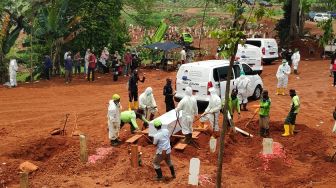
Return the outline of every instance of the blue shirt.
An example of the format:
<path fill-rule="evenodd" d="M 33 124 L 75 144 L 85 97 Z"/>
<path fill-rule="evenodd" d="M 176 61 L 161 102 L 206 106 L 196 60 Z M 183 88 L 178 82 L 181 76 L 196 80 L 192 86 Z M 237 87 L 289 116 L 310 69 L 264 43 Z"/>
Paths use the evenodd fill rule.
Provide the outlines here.
<path fill-rule="evenodd" d="M 47 59 L 46 57 L 44 63 L 45 67 L 46 68 L 52 68 L 52 63 L 50 58 L 48 57 Z"/>
<path fill-rule="evenodd" d="M 158 131 L 154 136 L 153 143 L 153 144 L 158 146 L 157 147 L 156 154 L 162 154 L 162 151 L 166 150 L 166 154 L 169 154 L 171 151 L 170 140 L 169 133 L 168 129 L 163 129 L 163 128 L 159 130 Z"/>
<path fill-rule="evenodd" d="M 72 60 L 70 59 L 66 59 L 65 62 L 65 69 L 71 71 L 72 69 Z"/>

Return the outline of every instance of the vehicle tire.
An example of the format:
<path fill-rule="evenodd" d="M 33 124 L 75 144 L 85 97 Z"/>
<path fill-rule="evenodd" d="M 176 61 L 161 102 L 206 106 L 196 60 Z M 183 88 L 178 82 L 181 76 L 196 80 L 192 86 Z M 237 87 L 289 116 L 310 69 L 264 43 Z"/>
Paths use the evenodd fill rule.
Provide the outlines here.
<path fill-rule="evenodd" d="M 255 89 L 255 90 L 252 97 L 255 101 L 256 100 L 260 99 L 262 91 L 263 90 L 261 86 L 259 84 Z"/>

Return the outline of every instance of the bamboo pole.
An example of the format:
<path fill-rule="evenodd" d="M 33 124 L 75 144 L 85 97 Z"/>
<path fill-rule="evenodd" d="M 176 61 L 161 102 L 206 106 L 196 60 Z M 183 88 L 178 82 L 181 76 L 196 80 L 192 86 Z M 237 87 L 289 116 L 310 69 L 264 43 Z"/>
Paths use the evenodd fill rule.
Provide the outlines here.
<path fill-rule="evenodd" d="M 86 163 L 88 161 L 88 157 L 87 144 L 86 137 L 85 135 L 81 135 L 79 136 L 80 140 L 80 158 L 81 162 Z"/>

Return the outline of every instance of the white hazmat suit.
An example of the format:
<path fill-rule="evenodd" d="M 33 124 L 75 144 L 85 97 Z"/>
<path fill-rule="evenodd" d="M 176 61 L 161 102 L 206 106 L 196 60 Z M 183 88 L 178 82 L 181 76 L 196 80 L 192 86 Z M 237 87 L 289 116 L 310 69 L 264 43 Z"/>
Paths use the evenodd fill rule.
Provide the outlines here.
<path fill-rule="evenodd" d="M 139 97 L 139 107 L 144 113 L 144 117 L 148 118 L 147 117 L 148 113 L 150 113 L 150 119 L 151 121 L 154 117 L 154 114 L 158 111 L 157 108 L 156 102 L 154 97 L 153 92 L 151 87 L 147 87 L 145 91 Z"/>
<path fill-rule="evenodd" d="M 206 109 L 205 110 L 204 114 L 201 118 L 201 123 L 203 123 L 206 121 L 210 121 L 212 127 L 214 131 L 219 131 L 218 120 L 221 108 L 221 100 L 217 93 L 215 87 L 214 89 L 213 87 L 209 89 L 210 95 L 209 103 Z"/>
<path fill-rule="evenodd" d="M 110 140 L 117 140 L 119 135 L 121 119 L 120 121 L 120 111 L 121 109 L 120 104 L 117 104 L 113 101 L 115 100 L 110 100 L 109 103 L 108 111 L 107 115 L 108 119 L 109 137 Z"/>
<path fill-rule="evenodd" d="M 287 62 L 285 61 L 283 61 L 283 62 L 278 68 L 276 75 L 277 79 L 278 79 L 277 90 L 276 94 L 280 94 L 280 92 L 283 96 L 285 93 L 285 88 L 287 87 L 288 83 L 288 77 L 291 71 L 291 69 Z"/>
<path fill-rule="evenodd" d="M 9 65 L 9 72 L 10 82 L 10 86 L 13 87 L 17 86 L 17 82 L 16 78 L 18 67 L 16 59 L 11 59 Z"/>
<path fill-rule="evenodd" d="M 243 104 L 244 106 L 244 110 L 246 110 L 246 106 L 248 101 L 248 96 L 249 88 L 251 83 L 250 79 L 248 79 L 244 73 L 241 73 L 240 77 L 238 78 L 237 83 L 238 95 L 237 95 L 239 102 L 239 104 Z"/>
<path fill-rule="evenodd" d="M 291 59 L 293 64 L 294 72 L 296 75 L 297 73 L 298 67 L 300 59 L 300 55 L 299 51 L 297 51 L 292 55 Z"/>
<path fill-rule="evenodd" d="M 182 128 L 182 132 L 184 135 L 191 134 L 192 134 L 193 129 L 192 128 L 194 117 L 194 116 L 198 115 L 198 110 L 197 103 L 196 99 L 192 96 L 192 90 L 190 87 L 186 87 L 185 91 L 185 95 L 180 102 L 179 102 L 175 111 L 178 112 L 182 110 L 182 118 L 180 123 L 181 123 Z"/>

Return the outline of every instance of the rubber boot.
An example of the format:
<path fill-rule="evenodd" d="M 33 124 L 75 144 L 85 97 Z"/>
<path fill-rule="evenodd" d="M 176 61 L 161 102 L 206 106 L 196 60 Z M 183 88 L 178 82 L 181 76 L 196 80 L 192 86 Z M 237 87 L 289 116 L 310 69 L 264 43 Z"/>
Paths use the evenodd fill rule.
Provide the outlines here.
<path fill-rule="evenodd" d="M 186 134 L 185 137 L 184 143 L 186 144 L 190 144 L 192 138 L 192 134 L 190 133 L 188 134 Z"/>
<path fill-rule="evenodd" d="M 176 178 L 174 167 L 175 166 L 171 166 L 169 167 L 170 169 L 170 173 L 171 171 L 172 178 Z"/>
<path fill-rule="evenodd" d="M 285 88 L 281 88 L 281 95 L 285 96 Z"/>
<path fill-rule="evenodd" d="M 279 95 L 280 93 L 280 88 L 277 88 L 276 91 L 276 95 Z"/>
<path fill-rule="evenodd" d="M 138 107 L 138 101 L 134 101 L 134 107 L 133 105 L 134 109 L 136 109 L 137 111 Z"/>
<path fill-rule="evenodd" d="M 260 138 L 261 137 L 265 137 L 265 136 L 264 132 L 265 134 L 265 129 L 261 127 L 259 131 Z"/>
<path fill-rule="evenodd" d="M 289 126 L 290 125 L 286 124 L 284 126 L 284 130 L 285 132 L 281 135 L 284 136 L 289 136 L 290 135 L 289 130 Z"/>
<path fill-rule="evenodd" d="M 130 102 L 128 104 L 128 110 L 132 110 L 133 106 L 132 104 L 134 103 Z"/>
<path fill-rule="evenodd" d="M 162 175 L 162 171 L 160 167 L 159 169 L 155 169 L 157 176 L 154 178 L 158 181 L 161 180 L 163 178 Z"/>
<path fill-rule="evenodd" d="M 247 103 L 244 103 L 243 106 L 244 111 L 248 111 L 247 107 Z"/>
<path fill-rule="evenodd" d="M 269 129 L 263 129 L 266 131 L 264 133 L 265 137 L 269 137 Z"/>
<path fill-rule="evenodd" d="M 291 125 L 288 127 L 290 127 L 289 131 L 291 135 L 295 135 L 294 134 L 295 125 Z"/>
<path fill-rule="evenodd" d="M 118 146 L 119 144 L 118 140 L 112 140 L 110 141 L 111 145 L 112 146 Z"/>

